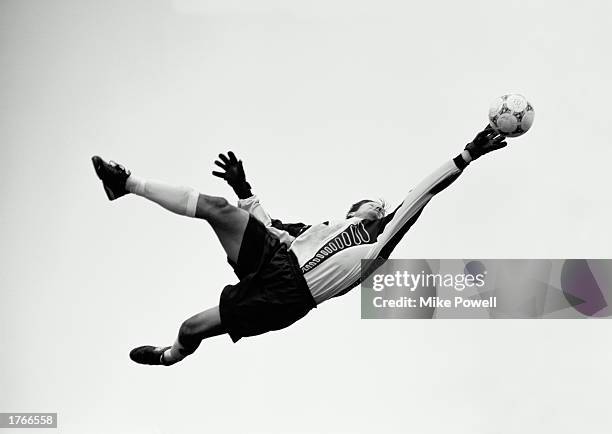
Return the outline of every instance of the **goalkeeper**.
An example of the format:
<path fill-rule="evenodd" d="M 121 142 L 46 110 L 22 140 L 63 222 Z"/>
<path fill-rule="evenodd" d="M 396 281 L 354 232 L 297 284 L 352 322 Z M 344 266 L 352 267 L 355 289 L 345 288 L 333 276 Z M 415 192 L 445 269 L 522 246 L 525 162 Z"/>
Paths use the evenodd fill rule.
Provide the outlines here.
<path fill-rule="evenodd" d="M 241 162 L 230 152 L 215 162 L 223 171 L 212 173 L 226 180 L 239 197 L 238 207 L 231 206 L 225 198 L 205 195 L 191 188 L 170 185 L 137 177 L 120 165 L 105 161 L 96 155 L 91 159 L 109 200 L 114 200 L 129 193 L 146 198 L 177 214 L 205 220 L 210 224 L 225 251 L 229 262 L 239 279 L 238 283 L 225 286 L 221 293 L 219 305 L 203 311 L 184 321 L 172 346 L 165 347 L 143 346 L 131 350 L 130 357 L 136 363 L 154 365 L 173 365 L 194 352 L 203 339 L 227 333 L 234 342 L 242 338 L 285 328 L 306 315 L 310 310 L 328 299 L 344 294 L 359 284 L 361 259 L 386 259 L 404 235 L 420 216 L 425 206 L 434 196 L 456 180 L 470 162 L 489 152 L 506 146 L 505 138 L 487 125 L 459 155 L 445 163 L 412 189 L 399 206 L 387 214 L 383 204 L 373 200 L 362 200 L 352 205 L 344 219 L 311 225 L 299 223 L 285 224 L 269 216 L 247 182 Z"/>

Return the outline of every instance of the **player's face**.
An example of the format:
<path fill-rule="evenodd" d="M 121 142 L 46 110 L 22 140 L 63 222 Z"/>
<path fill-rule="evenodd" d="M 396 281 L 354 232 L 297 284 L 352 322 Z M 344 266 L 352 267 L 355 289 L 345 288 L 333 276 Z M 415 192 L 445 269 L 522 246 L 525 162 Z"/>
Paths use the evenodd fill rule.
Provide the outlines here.
<path fill-rule="evenodd" d="M 373 201 L 362 204 L 354 213 L 353 216 L 365 219 L 373 220 L 378 219 L 384 217 L 385 213 L 383 206 L 380 202 Z"/>

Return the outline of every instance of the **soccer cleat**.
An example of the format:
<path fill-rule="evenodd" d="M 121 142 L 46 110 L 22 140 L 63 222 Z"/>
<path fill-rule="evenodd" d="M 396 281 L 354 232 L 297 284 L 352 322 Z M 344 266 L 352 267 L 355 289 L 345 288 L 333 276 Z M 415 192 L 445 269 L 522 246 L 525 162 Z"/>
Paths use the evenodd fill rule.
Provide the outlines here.
<path fill-rule="evenodd" d="M 130 359 L 137 363 L 141 364 L 152 365 L 163 365 L 162 358 L 163 352 L 171 347 L 164 347 L 164 348 L 149 346 L 142 346 L 134 349 L 130 352 Z"/>
<path fill-rule="evenodd" d="M 112 161 L 108 162 L 108 163 L 98 156 L 93 156 L 92 160 L 97 176 L 102 180 L 104 189 L 109 200 L 114 200 L 129 193 L 125 188 L 126 180 L 130 175 L 130 171 L 127 170 L 122 166 Z"/>

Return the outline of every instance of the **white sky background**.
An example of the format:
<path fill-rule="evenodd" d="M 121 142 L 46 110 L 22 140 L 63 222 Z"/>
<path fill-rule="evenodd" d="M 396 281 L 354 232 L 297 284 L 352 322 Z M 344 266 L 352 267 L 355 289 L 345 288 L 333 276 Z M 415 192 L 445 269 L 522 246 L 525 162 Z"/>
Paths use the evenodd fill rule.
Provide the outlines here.
<path fill-rule="evenodd" d="M 489 101 L 503 93 L 522 92 L 537 109 L 533 129 L 504 150 L 476 161 L 454 185 L 434 199 L 394 253 L 394 258 L 604 258 L 612 256 L 609 133 L 611 6 L 607 1 L 430 1 L 421 3 L 345 1 L 0 1 L 0 326 L 0 411 L 58 411 L 61 433 L 424 433 L 609 432 L 611 321 L 360 321 L 359 291 L 324 304 L 287 330 L 233 343 L 225 336 L 205 342 L 195 355 L 171 369 L 140 367 L 127 359 L 130 348 L 143 344 L 170 345 L 183 319 L 216 303 L 222 286 L 236 281 L 212 232 L 205 222 L 178 217 L 135 196 L 108 203 L 89 161 L 94 153 L 123 163 L 139 176 L 195 186 L 203 192 L 234 198 L 230 188 L 210 174 L 216 154 L 232 149 L 244 160 L 247 176 L 272 215 L 287 221 L 317 222 L 341 217 L 354 200 L 382 196 L 395 207 L 414 184 L 462 149 L 485 124 Z"/>

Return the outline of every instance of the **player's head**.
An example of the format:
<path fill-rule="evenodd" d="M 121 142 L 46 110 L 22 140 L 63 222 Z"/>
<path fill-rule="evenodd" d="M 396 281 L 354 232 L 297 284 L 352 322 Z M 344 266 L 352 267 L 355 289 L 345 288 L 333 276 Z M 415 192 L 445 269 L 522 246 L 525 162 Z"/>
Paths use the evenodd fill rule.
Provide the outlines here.
<path fill-rule="evenodd" d="M 365 199 L 357 202 L 353 204 L 350 208 L 347 213 L 346 218 L 357 217 L 359 218 L 373 220 L 381 218 L 385 215 L 386 212 L 385 207 L 386 205 L 384 201 L 382 200 L 377 201 L 369 199 Z"/>

